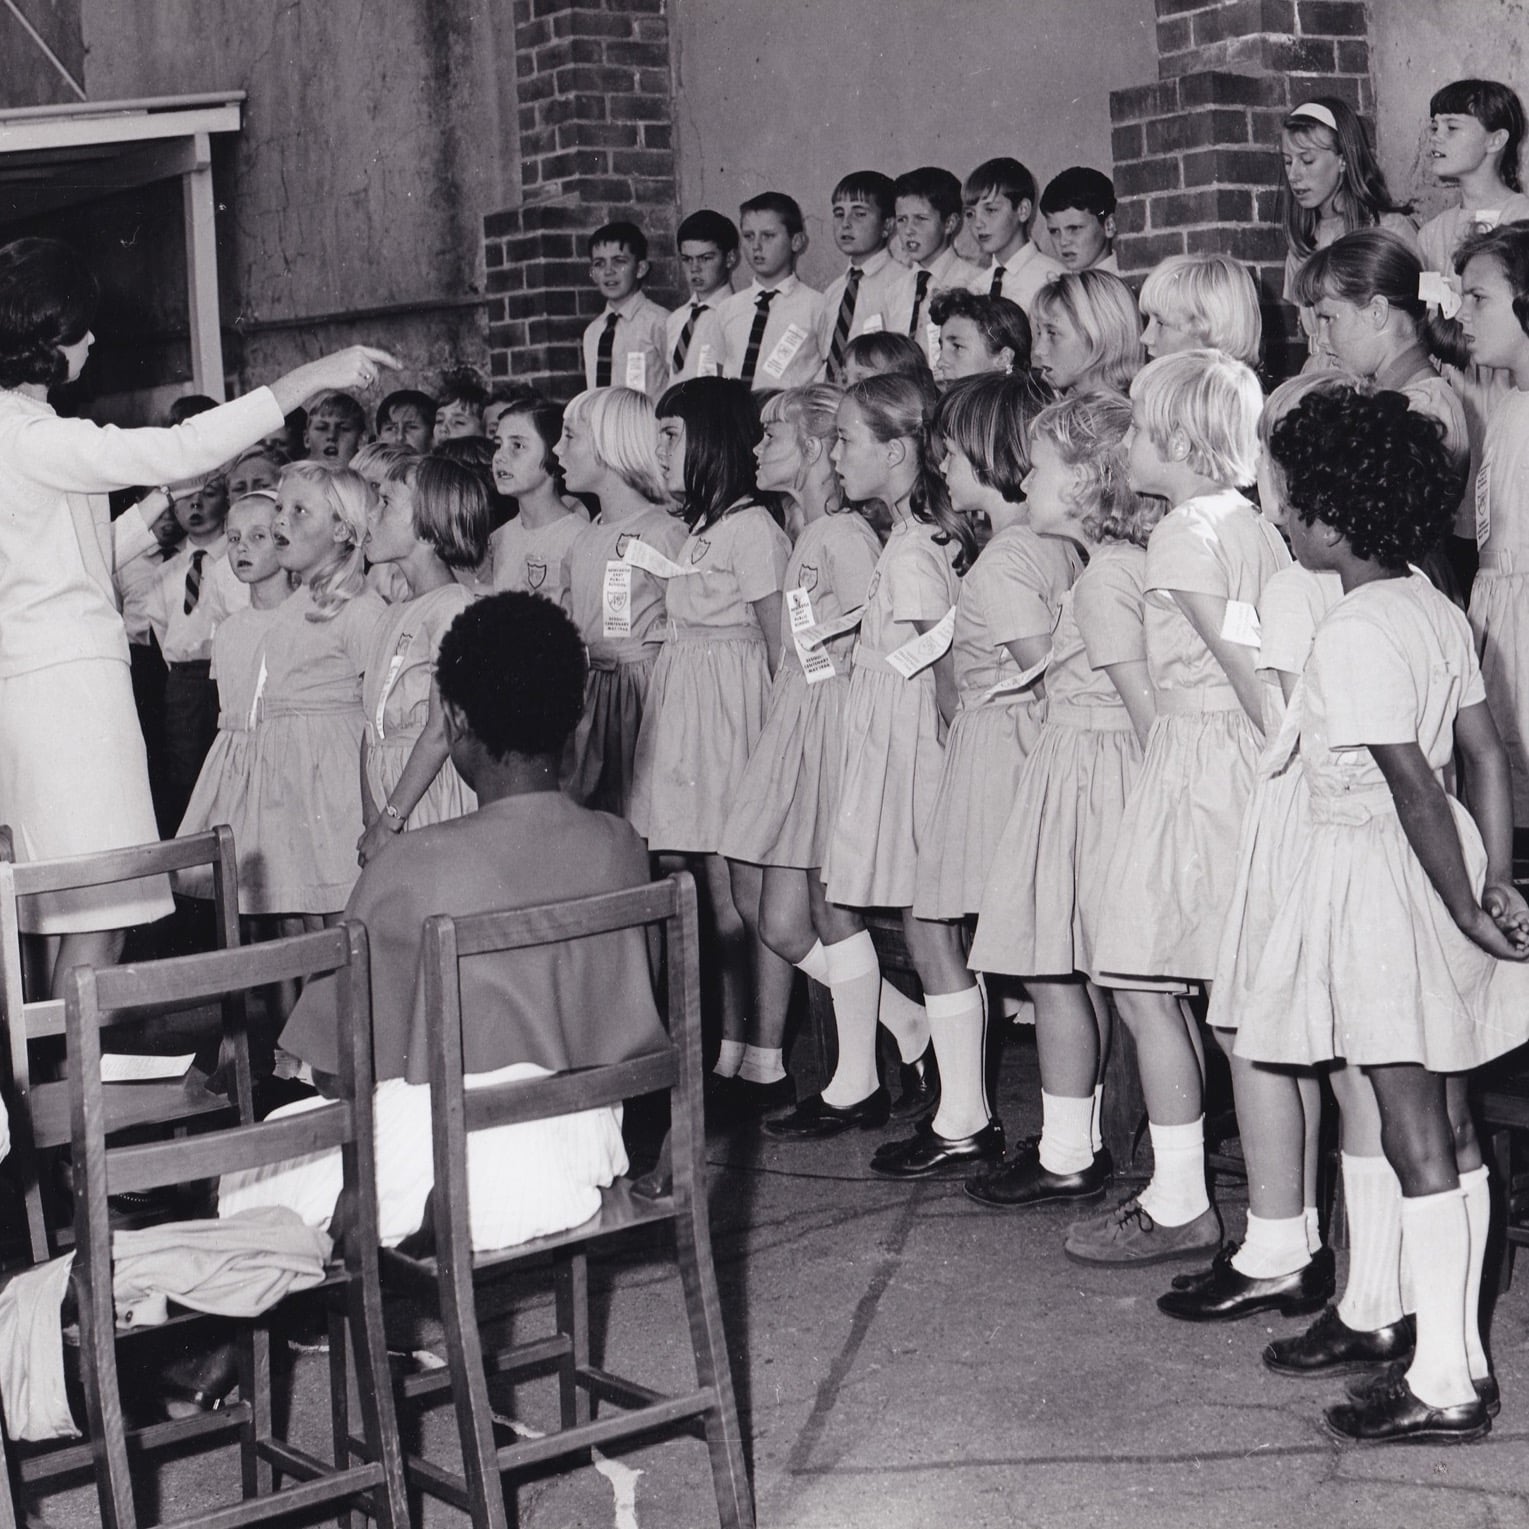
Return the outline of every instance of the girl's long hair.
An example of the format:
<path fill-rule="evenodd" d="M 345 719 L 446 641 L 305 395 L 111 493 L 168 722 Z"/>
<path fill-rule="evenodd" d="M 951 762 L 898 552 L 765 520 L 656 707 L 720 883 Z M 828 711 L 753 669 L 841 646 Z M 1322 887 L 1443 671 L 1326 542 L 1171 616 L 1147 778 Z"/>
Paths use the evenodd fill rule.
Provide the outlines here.
<path fill-rule="evenodd" d="M 748 385 L 739 379 L 709 377 L 689 379 L 672 386 L 658 400 L 656 418 L 678 417 L 685 425 L 684 492 L 678 512 L 695 535 L 707 529 L 741 501 L 760 502 L 756 484 L 754 448 L 762 436 L 757 404 Z"/>
<path fill-rule="evenodd" d="M 365 590 L 364 546 L 369 514 L 377 498 L 369 482 L 348 467 L 331 467 L 306 459 L 288 464 L 282 471 L 281 482 L 296 479 L 317 489 L 338 521 L 349 533 L 346 541 L 336 543 L 332 558 L 306 581 L 313 606 L 306 619 L 319 622 L 332 620 L 346 604 Z"/>
<path fill-rule="evenodd" d="M 1308 104 L 1322 107 L 1331 113 L 1337 125 L 1336 131 L 1315 118 L 1294 113 L 1285 117 L 1281 127 L 1299 144 L 1313 143 L 1338 153 L 1344 164 L 1334 206 L 1343 220 L 1345 233 L 1377 225 L 1383 213 L 1410 213 L 1411 205 L 1395 203 L 1363 122 L 1348 104 L 1336 96 L 1313 97 Z M 1288 246 L 1302 260 L 1314 253 L 1319 211 L 1302 207 L 1289 192 L 1288 177 L 1281 173 L 1281 209 Z"/>

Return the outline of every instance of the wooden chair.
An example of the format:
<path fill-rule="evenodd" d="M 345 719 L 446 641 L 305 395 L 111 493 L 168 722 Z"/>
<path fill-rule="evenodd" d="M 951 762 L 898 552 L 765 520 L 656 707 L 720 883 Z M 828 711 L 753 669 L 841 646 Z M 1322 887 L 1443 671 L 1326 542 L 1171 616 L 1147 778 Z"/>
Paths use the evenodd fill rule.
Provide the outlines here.
<path fill-rule="evenodd" d="M 66 1081 L 33 1081 L 34 1047 L 46 1038 L 64 1035 L 64 1006 L 61 1000 L 27 998 L 18 899 L 31 895 L 107 885 L 202 866 L 211 867 L 219 948 L 239 946 L 236 868 L 233 835 L 221 825 L 205 833 L 174 840 L 66 859 L 16 863 L 9 858 L 9 832 L 0 843 L 0 1017 L 4 1023 L 10 1067 L 13 1151 L 7 1171 L 16 1174 L 25 1200 L 31 1259 L 44 1262 L 68 1236 L 47 1210 L 46 1155 L 69 1143 L 71 1129 Z M 253 1120 L 245 993 L 233 992 L 222 1003 L 222 1068 L 227 1094 L 212 1091 L 200 1074 L 164 1081 L 112 1084 L 107 1094 L 105 1131 L 110 1134 L 163 1121 L 236 1111 L 243 1122 Z"/>
<path fill-rule="evenodd" d="M 1473 1101 L 1484 1150 L 1491 1167 L 1494 1235 L 1500 1229 L 1501 1239 L 1495 1269 L 1496 1293 L 1500 1295 L 1511 1286 L 1516 1249 L 1529 1244 L 1529 1198 L 1525 1191 L 1522 1147 L 1529 1125 L 1529 1060 L 1516 1052 L 1484 1068 L 1473 1082 Z"/>
<path fill-rule="evenodd" d="M 684 873 L 652 886 L 520 911 L 427 920 L 424 952 L 434 1134 L 433 1257 L 383 1249 L 383 1277 L 433 1295 L 440 1305 L 449 1366 L 405 1381 L 408 1397 L 453 1396 L 464 1464 L 461 1477 L 413 1455 L 406 1460 L 411 1482 L 467 1512 L 478 1529 L 506 1529 L 505 1476 L 681 1422 L 704 1427 L 721 1523 L 728 1529 L 750 1529 L 753 1519 L 710 1246 L 705 1184 L 696 909 L 693 881 Z M 465 1092 L 459 962 L 465 958 L 567 941 L 627 928 L 662 925 L 666 938 L 670 1046 L 635 1061 Z M 625 1179 L 603 1192 L 599 1215 L 581 1226 L 500 1251 L 474 1253 L 470 1244 L 466 1157 L 468 1132 L 586 1110 L 665 1091 L 671 1106 L 672 1191 L 658 1199 L 638 1199 Z M 591 1362 L 586 1249 L 626 1232 L 645 1230 L 672 1223 L 698 1380 L 696 1389 L 674 1397 L 613 1374 Z M 551 1256 L 555 1273 L 557 1333 L 488 1357 L 483 1352 L 475 1304 L 476 1285 Z M 562 1427 L 547 1437 L 519 1441 L 490 1404 L 487 1377 L 545 1370 L 557 1367 Z M 598 1401 L 631 1410 L 595 1419 Z"/>
<path fill-rule="evenodd" d="M 76 968 L 66 977 L 66 1024 L 72 1064 L 68 1081 L 76 1171 L 76 1258 L 81 1376 L 88 1417 L 88 1439 L 22 1461 L 22 1478 L 27 1485 L 93 1466 L 105 1529 L 134 1529 L 138 1522 L 130 1468 L 148 1451 L 189 1441 L 216 1442 L 238 1433 L 245 1501 L 176 1523 L 235 1526 L 310 1517 L 325 1505 L 362 1506 L 387 1529 L 407 1525 L 407 1501 L 386 1356 L 378 1267 L 368 951 L 364 926 L 351 922 L 335 929 L 228 951 L 106 969 Z M 355 1356 L 367 1458 L 353 1464 L 343 1448 L 335 1465 L 273 1434 L 266 1318 L 239 1324 L 239 1401 L 219 1411 L 127 1430 L 118 1388 L 116 1347 L 146 1329 L 115 1330 L 109 1194 L 203 1179 L 332 1148 L 341 1149 L 348 1230 L 321 1290 L 332 1306 L 343 1305 Z M 337 1099 L 322 1108 L 268 1121 L 130 1145 L 110 1146 L 108 1087 L 100 1082 L 101 1031 L 158 1005 L 204 1001 L 264 984 L 327 975 L 335 979 L 341 1050 Z M 330 1383 L 346 1391 L 343 1361 Z M 196 1312 L 170 1319 L 194 1323 Z M 282 1477 L 298 1483 L 272 1490 Z"/>

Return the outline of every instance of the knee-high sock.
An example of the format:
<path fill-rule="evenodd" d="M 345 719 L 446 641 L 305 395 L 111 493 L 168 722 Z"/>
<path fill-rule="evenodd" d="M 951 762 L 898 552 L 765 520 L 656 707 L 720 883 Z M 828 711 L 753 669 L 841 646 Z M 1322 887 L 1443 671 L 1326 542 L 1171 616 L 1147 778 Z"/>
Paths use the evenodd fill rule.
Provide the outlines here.
<path fill-rule="evenodd" d="M 972 1134 L 983 1128 L 990 1117 L 985 1084 L 986 1007 L 981 983 L 954 993 L 924 995 L 941 1081 L 941 1101 L 932 1125 L 935 1133 L 954 1139 Z"/>
<path fill-rule="evenodd" d="M 1344 1324 L 1355 1331 L 1374 1331 L 1399 1321 L 1403 1314 L 1400 1290 L 1400 1269 L 1402 1244 L 1401 1187 L 1394 1171 L 1385 1157 L 1359 1157 L 1343 1153 L 1341 1161 L 1349 1230 L 1350 1253 L 1347 1283 L 1337 1309 Z"/>
<path fill-rule="evenodd" d="M 1204 1156 L 1204 1116 L 1187 1124 L 1165 1126 L 1148 1123 L 1154 1158 L 1154 1172 L 1151 1182 L 1139 1197 L 1141 1203 L 1154 1220 L 1166 1227 L 1185 1226 L 1209 1209 Z"/>
<path fill-rule="evenodd" d="M 836 1071 L 821 1095 L 825 1102 L 840 1107 L 850 1106 L 869 1096 L 879 1085 L 876 1057 L 876 1030 L 881 982 L 879 961 L 869 932 L 861 930 L 847 939 L 822 948 L 827 968 L 827 982 L 833 998 L 838 1045 Z"/>
<path fill-rule="evenodd" d="M 1091 1145 L 1095 1156 L 1103 1149 L 1102 1128 L 1102 1107 L 1103 1083 L 1096 1085 L 1093 1091 L 1090 1127 Z"/>
<path fill-rule="evenodd" d="M 802 958 L 794 963 L 798 969 L 811 979 L 825 986 L 829 983 L 829 965 L 826 953 L 826 949 L 821 940 L 815 940 L 814 944 Z"/>
<path fill-rule="evenodd" d="M 1455 1405 L 1474 1399 L 1465 1341 L 1465 1312 L 1470 1256 L 1470 1229 L 1464 1198 L 1458 1188 L 1429 1195 L 1401 1199 L 1402 1236 L 1417 1298 L 1416 1349 L 1406 1377 L 1415 1396 L 1434 1408 Z"/>
<path fill-rule="evenodd" d="M 1490 1222 L 1490 1197 L 1487 1165 L 1483 1165 L 1460 1175 L 1460 1185 L 1466 1209 L 1471 1239 L 1465 1313 L 1465 1332 L 1467 1355 L 1472 1379 L 1484 1379 L 1490 1372 L 1480 1328 L 1481 1288 Z"/>
<path fill-rule="evenodd" d="M 880 1021 L 893 1036 L 897 1043 L 900 1059 L 904 1063 L 913 1062 L 923 1055 L 929 1045 L 930 1035 L 930 1023 L 925 1007 L 909 998 L 892 984 L 884 980 L 880 984 Z"/>

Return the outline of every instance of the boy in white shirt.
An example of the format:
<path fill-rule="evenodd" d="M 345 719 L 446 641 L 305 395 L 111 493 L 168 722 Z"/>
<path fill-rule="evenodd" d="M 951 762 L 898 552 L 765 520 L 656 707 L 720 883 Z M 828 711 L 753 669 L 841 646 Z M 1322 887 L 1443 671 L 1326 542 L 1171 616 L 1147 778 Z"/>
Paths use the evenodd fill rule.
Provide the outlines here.
<path fill-rule="evenodd" d="M 587 326 L 582 341 L 587 388 L 623 386 L 657 399 L 669 384 L 669 369 L 666 336 L 667 312 L 640 290 L 649 270 L 647 239 L 631 222 L 619 221 L 602 226 L 589 238 L 590 280 L 605 299 L 605 310 Z"/>
<path fill-rule="evenodd" d="M 1040 198 L 1040 208 L 1056 258 L 1071 272 L 1091 268 L 1119 275 L 1114 251 L 1116 196 L 1112 181 L 1099 170 L 1074 165 L 1050 180 Z"/>
<path fill-rule="evenodd" d="M 893 328 L 895 296 L 904 269 L 892 260 L 887 248 L 893 230 L 894 200 L 892 179 L 877 171 L 858 171 L 841 178 L 830 200 L 835 243 L 850 265 L 824 291 L 817 343 L 825 358 L 825 379 L 836 383 L 843 380 L 845 346 L 860 334 Z"/>
<path fill-rule="evenodd" d="M 718 373 L 720 358 L 714 354 L 702 354 L 704 347 L 694 343 L 701 319 L 732 296 L 731 278 L 740 258 L 738 229 L 725 215 L 707 208 L 688 215 L 679 226 L 676 242 L 681 265 L 690 294 L 688 300 L 670 313 L 666 325 L 666 344 L 671 382 Z"/>
<path fill-rule="evenodd" d="M 800 207 L 793 198 L 780 192 L 764 192 L 740 206 L 740 234 L 745 258 L 754 278 L 749 287 L 727 299 L 714 313 L 704 316 L 692 343 L 712 346 L 723 376 L 737 377 L 759 388 L 788 388 L 808 385 L 820 379 L 824 358 L 818 339 L 824 294 L 804 284 L 795 274 L 796 261 L 809 243 Z"/>
<path fill-rule="evenodd" d="M 1020 161 L 1001 156 L 981 163 L 968 177 L 963 190 L 965 213 L 979 248 L 992 258 L 993 264 L 988 270 L 988 295 L 1008 298 L 1028 314 L 1037 291 L 1053 276 L 1065 271 L 1065 267 L 1038 249 L 1029 236 L 1035 213 L 1036 185 L 1033 175 Z"/>
<path fill-rule="evenodd" d="M 899 276 L 890 326 L 910 336 L 926 350 L 932 368 L 939 355 L 939 325 L 933 321 L 929 305 L 940 290 L 955 288 L 986 293 L 990 275 L 958 255 L 952 243 L 963 222 L 962 184 L 951 171 L 928 165 L 900 175 L 893 184 L 896 234 L 911 265 Z"/>

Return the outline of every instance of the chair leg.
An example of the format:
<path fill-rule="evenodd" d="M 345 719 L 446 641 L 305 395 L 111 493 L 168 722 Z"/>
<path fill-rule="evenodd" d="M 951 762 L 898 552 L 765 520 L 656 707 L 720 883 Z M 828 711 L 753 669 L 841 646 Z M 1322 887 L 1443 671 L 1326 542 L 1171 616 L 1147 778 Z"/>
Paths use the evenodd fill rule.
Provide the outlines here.
<path fill-rule="evenodd" d="M 347 1299 L 359 1403 L 370 1457 L 382 1465 L 383 1481 L 373 1495 L 373 1515 L 381 1529 L 408 1529 L 409 1519 L 403 1461 L 384 1326 L 379 1275 L 374 1256 L 364 1273 L 356 1270 L 348 1284 Z"/>
<path fill-rule="evenodd" d="M 448 1271 L 443 1267 L 440 1283 L 440 1307 L 471 1517 L 475 1529 L 510 1529 L 503 1479 L 498 1467 L 490 1401 L 470 1270 L 459 1269 Z"/>
<path fill-rule="evenodd" d="M 689 1325 L 699 1384 L 713 1389 L 717 1401 L 705 1417 L 705 1431 L 722 1529 L 754 1529 L 753 1506 L 737 1415 L 717 1284 L 703 1207 L 694 1201 L 676 1217 L 674 1225 Z"/>
<path fill-rule="evenodd" d="M 555 1299 L 557 1329 L 569 1339 L 569 1351 L 559 1362 L 561 1422 L 565 1429 L 589 1420 L 593 1414 L 592 1398 L 577 1382 L 578 1372 L 589 1364 L 589 1312 L 587 1255 L 581 1250 L 558 1258 L 555 1267 Z"/>
<path fill-rule="evenodd" d="M 1510 1129 L 1500 1129 L 1493 1132 L 1490 1139 L 1494 1172 L 1492 1176 L 1494 1192 L 1502 1198 L 1503 1213 L 1501 1223 L 1503 1230 L 1502 1250 L 1497 1272 L 1497 1292 L 1499 1296 L 1510 1289 L 1516 1246 L 1511 1236 L 1510 1222 L 1512 1202 L 1513 1134 Z"/>
<path fill-rule="evenodd" d="M 249 1407 L 249 1415 L 239 1432 L 242 1495 L 247 1499 L 271 1493 L 277 1485 L 274 1469 L 259 1453 L 258 1442 L 272 1437 L 271 1391 L 269 1332 L 260 1318 L 238 1329 L 233 1342 L 240 1394 Z"/>
<path fill-rule="evenodd" d="M 114 1349 L 115 1335 L 112 1323 L 102 1324 L 90 1319 L 88 1294 L 82 1290 L 80 1304 L 81 1346 L 81 1377 L 87 1413 L 87 1425 L 95 1460 L 96 1483 L 103 1529 L 137 1529 L 137 1514 L 126 1443 Z"/>
<path fill-rule="evenodd" d="M 325 1303 L 328 1348 L 332 1445 L 332 1457 L 337 1470 L 344 1470 L 349 1464 L 350 1418 L 349 1414 L 350 1376 L 347 1311 L 330 1293 Z M 350 1529 L 352 1517 L 347 1505 L 337 1517 L 338 1529 Z"/>
<path fill-rule="evenodd" d="M 12 1471 L 4 1429 L 0 1426 L 0 1529 L 17 1529 L 18 1513 L 25 1520 L 25 1507 L 18 1505 L 17 1483 Z"/>

